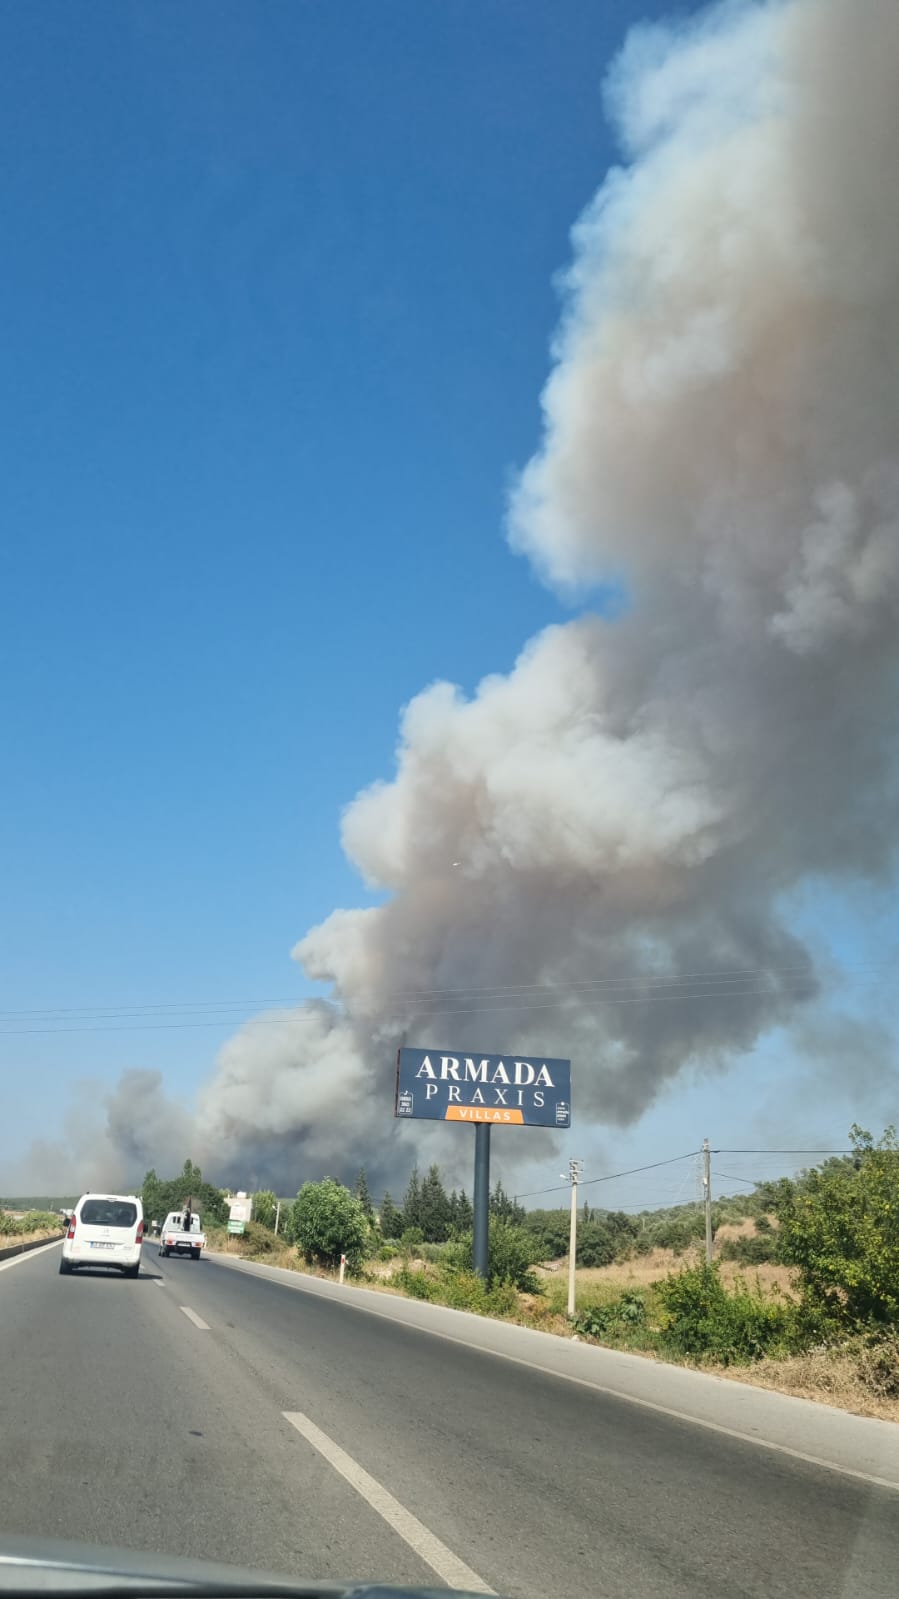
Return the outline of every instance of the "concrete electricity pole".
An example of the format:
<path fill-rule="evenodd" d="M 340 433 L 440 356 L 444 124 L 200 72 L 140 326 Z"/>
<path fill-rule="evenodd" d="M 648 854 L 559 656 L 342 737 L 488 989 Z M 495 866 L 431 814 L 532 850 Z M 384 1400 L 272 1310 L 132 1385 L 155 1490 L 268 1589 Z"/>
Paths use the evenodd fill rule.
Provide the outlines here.
<path fill-rule="evenodd" d="M 710 1152 L 709 1139 L 705 1138 L 702 1145 L 703 1167 L 703 1183 L 705 1218 L 705 1245 L 706 1265 L 712 1265 L 712 1247 L 713 1241 L 710 1178 Z"/>
<path fill-rule="evenodd" d="M 569 1163 L 569 1179 L 571 1187 L 570 1237 L 569 1242 L 569 1273 L 567 1314 L 569 1318 L 573 1318 L 575 1313 L 575 1285 L 577 1230 L 577 1191 L 583 1163 L 572 1158 Z"/>

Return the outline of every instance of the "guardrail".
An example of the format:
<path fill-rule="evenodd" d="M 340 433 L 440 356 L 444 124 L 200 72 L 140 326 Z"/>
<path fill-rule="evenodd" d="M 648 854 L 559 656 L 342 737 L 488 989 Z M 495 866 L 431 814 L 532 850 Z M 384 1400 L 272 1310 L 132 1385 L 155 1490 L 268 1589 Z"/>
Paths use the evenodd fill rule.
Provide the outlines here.
<path fill-rule="evenodd" d="M 16 1255 L 22 1254 L 50 1243 L 60 1241 L 65 1235 L 64 1231 L 58 1234 L 47 1236 L 25 1242 L 16 1243 L 0 1248 L 0 1261 Z"/>

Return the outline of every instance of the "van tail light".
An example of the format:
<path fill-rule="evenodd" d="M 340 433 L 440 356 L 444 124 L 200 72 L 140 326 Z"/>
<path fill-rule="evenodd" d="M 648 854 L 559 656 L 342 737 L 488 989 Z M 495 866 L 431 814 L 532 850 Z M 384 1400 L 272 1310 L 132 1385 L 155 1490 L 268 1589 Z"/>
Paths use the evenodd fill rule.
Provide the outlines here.
<path fill-rule="evenodd" d="M 141 1220 L 138 1224 L 136 1238 L 137 1245 L 141 1245 L 142 1243 L 144 1228 L 144 1222 Z"/>
<path fill-rule="evenodd" d="M 75 1238 L 76 1222 L 76 1218 L 74 1214 L 70 1218 L 67 1234 L 67 1240 L 71 1240 Z"/>

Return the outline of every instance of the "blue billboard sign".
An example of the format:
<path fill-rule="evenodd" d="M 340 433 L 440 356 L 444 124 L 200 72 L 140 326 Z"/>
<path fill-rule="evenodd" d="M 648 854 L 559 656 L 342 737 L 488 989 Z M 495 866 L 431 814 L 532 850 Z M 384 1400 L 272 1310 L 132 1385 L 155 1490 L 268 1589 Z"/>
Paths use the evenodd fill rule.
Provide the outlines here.
<path fill-rule="evenodd" d="M 443 1120 L 474 1124 L 548 1126 L 566 1130 L 571 1124 L 570 1060 L 535 1057 L 464 1054 L 402 1047 L 398 1052 L 395 1103 L 395 1117 Z"/>

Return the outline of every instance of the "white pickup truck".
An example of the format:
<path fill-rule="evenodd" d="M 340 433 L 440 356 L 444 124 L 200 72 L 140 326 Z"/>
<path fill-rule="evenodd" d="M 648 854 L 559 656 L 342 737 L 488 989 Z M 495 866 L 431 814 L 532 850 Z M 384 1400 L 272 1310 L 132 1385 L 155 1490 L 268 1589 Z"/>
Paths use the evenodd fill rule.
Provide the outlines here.
<path fill-rule="evenodd" d="M 187 1210 L 171 1212 L 166 1218 L 160 1234 L 159 1252 L 161 1256 L 167 1257 L 171 1254 L 188 1254 L 195 1260 L 200 1258 L 202 1248 L 206 1246 L 206 1236 L 201 1227 L 201 1219 L 198 1213 Z"/>

